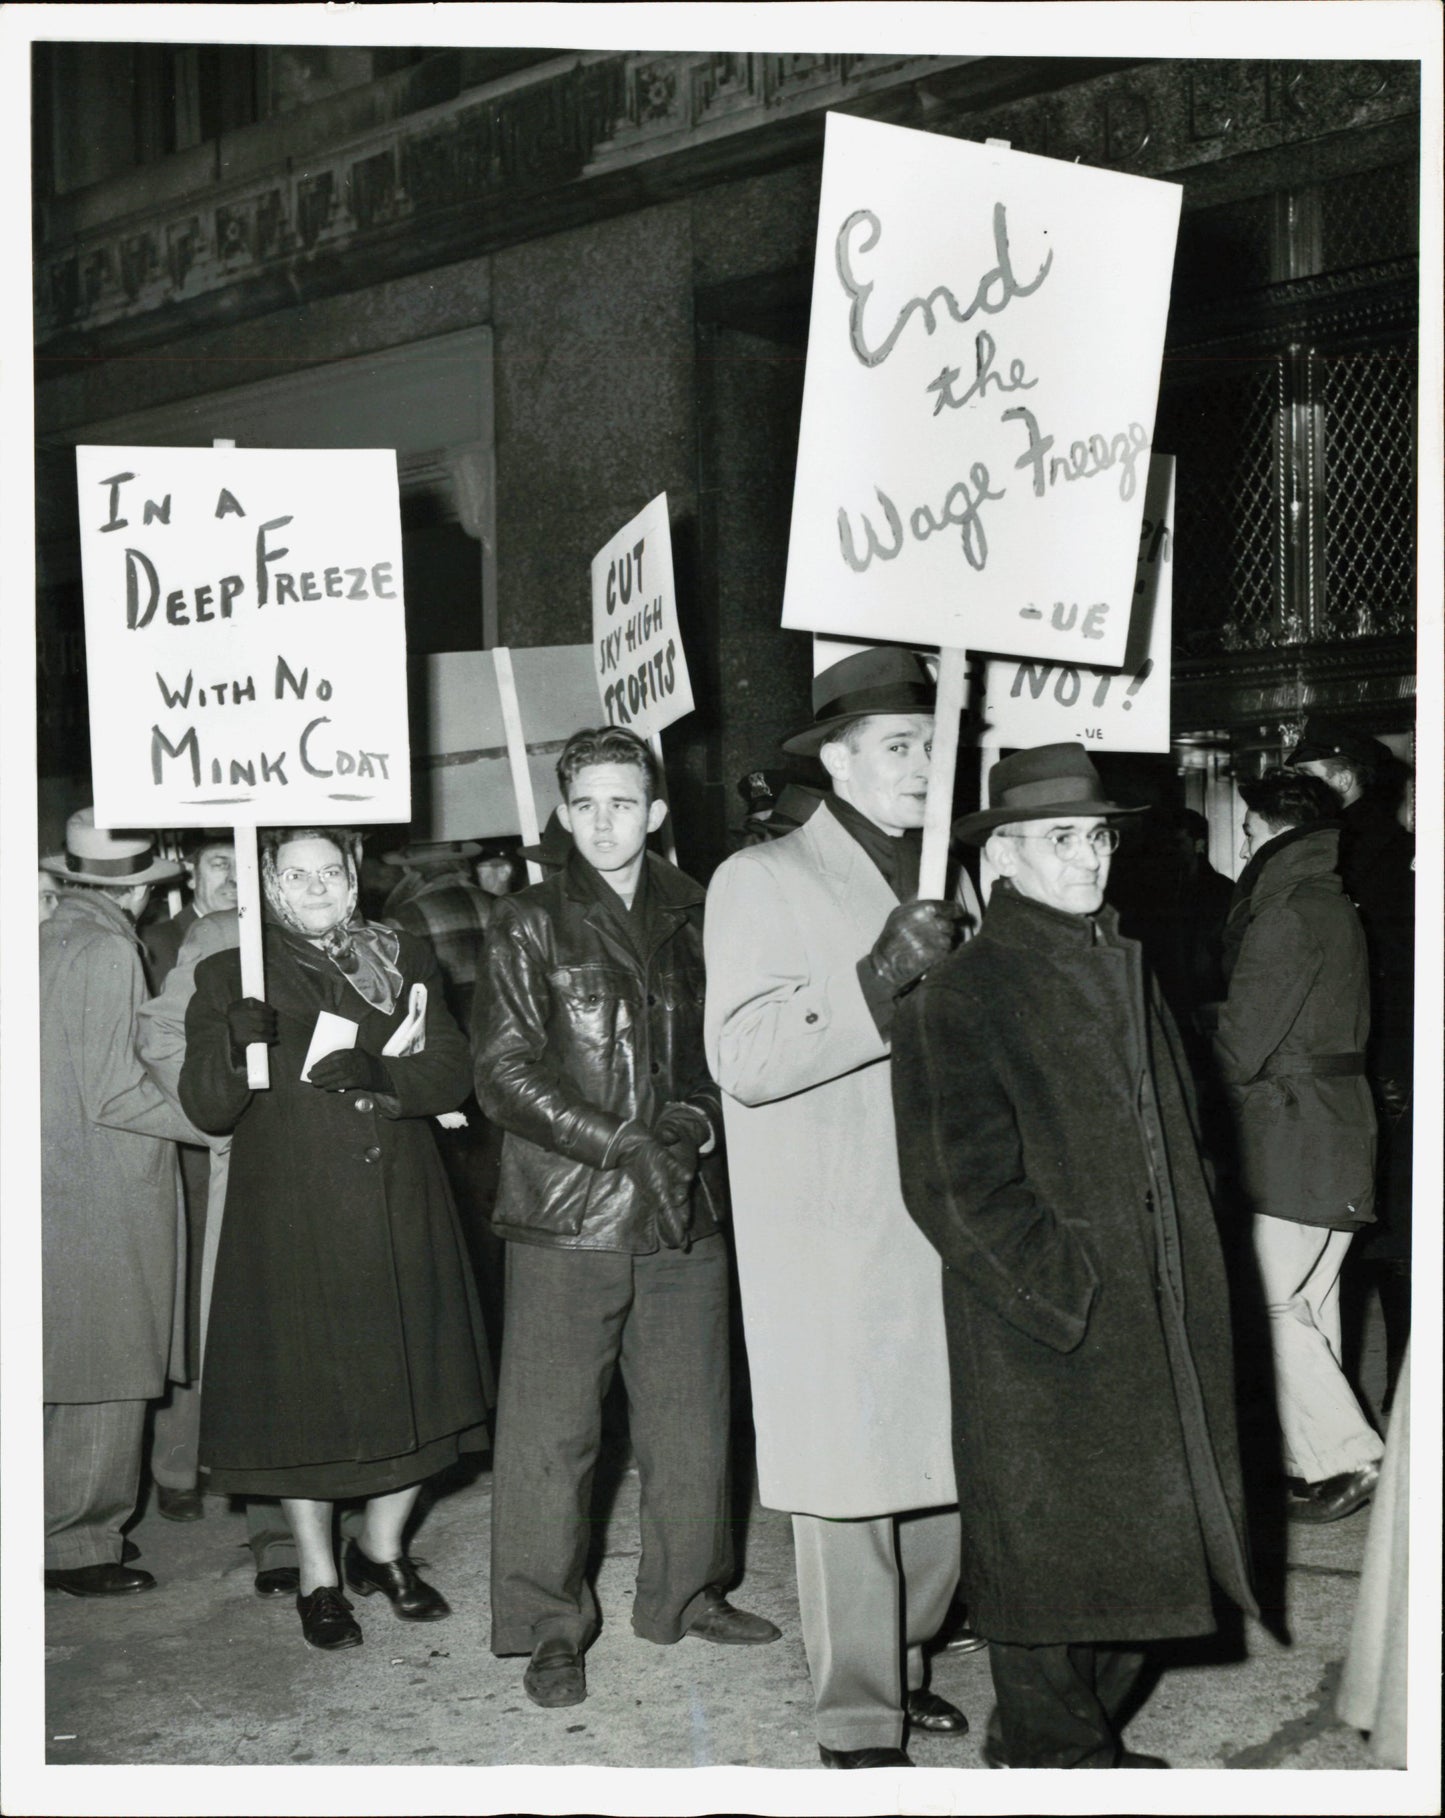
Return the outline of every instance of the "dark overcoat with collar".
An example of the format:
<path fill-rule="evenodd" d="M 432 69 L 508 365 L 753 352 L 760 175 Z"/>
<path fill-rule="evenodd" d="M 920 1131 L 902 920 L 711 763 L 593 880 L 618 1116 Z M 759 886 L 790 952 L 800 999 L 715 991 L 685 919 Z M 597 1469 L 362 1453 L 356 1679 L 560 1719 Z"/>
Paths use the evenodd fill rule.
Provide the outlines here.
<path fill-rule="evenodd" d="M 1119 936 L 1113 910 L 1078 917 L 1023 898 L 1006 882 L 996 886 L 979 936 L 940 965 L 900 1007 L 894 1028 L 893 1081 L 903 1191 L 910 1213 L 941 1254 L 953 1406 L 953 1439 L 963 1532 L 960 1592 L 980 1633 L 1009 1643 L 1130 1642 L 1213 1630 L 1213 1583 L 1250 1610 L 1226 1280 L 1211 1202 L 1199 1164 L 1186 1066 L 1169 1014 L 1145 981 L 1138 945 Z"/>
<path fill-rule="evenodd" d="M 1339 835 L 1334 828 L 1305 826 L 1289 830 L 1262 845 L 1239 880 L 1226 929 L 1228 995 L 1219 1014 L 1214 1050 L 1234 1120 L 1239 1187 L 1250 1212 L 1322 1228 L 1356 1230 L 1374 1219 L 1376 1116 L 1363 1065 L 1370 1024 L 1370 983 L 1365 934 L 1335 868 Z M 1357 1073 L 1315 1073 L 1314 1067 L 1356 1056 Z"/>
<path fill-rule="evenodd" d="M 264 930 L 265 996 L 277 1013 L 279 1041 L 269 1049 L 270 1087 L 253 1093 L 231 1054 L 225 1009 L 242 994 L 240 953 L 230 948 L 200 960 L 186 1014 L 186 1051 L 177 1086 L 181 1103 L 200 1130 L 233 1134 L 206 1347 L 200 1457 L 216 1483 L 240 1489 L 247 1473 L 335 1463 L 342 1482 L 349 1464 L 401 1457 L 454 1434 L 477 1436 L 489 1402 L 485 1338 L 465 1247 L 429 1120 L 460 1105 L 468 1085 L 466 1044 L 445 1005 L 441 977 L 431 950 L 413 935 L 399 935 L 400 992 L 389 1013 L 369 1005 L 330 962 L 310 964 L 295 942 L 269 924 Z M 404 1019 L 415 983 L 428 991 L 422 1049 L 386 1062 L 392 1090 L 323 1091 L 300 1077 L 321 1009 L 357 1023 L 356 1046 L 378 1056 Z"/>
<path fill-rule="evenodd" d="M 707 1117 L 714 1143 L 701 1158 L 691 1197 L 691 1238 L 698 1239 L 719 1231 L 726 1210 L 726 1177 L 721 1158 L 722 1117 L 719 1095 L 707 1071 L 703 1045 L 704 972 L 702 888 L 678 869 L 648 853 L 645 926 L 628 934 L 575 853 L 545 881 L 498 901 L 477 985 L 472 1015 L 475 1090 L 483 1111 L 505 1134 L 493 1227 L 503 1239 L 555 1248 L 647 1254 L 660 1248 L 655 1213 L 626 1171 L 610 1164 L 613 1144 L 629 1121 L 650 1127 L 668 1102 L 687 1102 Z"/>

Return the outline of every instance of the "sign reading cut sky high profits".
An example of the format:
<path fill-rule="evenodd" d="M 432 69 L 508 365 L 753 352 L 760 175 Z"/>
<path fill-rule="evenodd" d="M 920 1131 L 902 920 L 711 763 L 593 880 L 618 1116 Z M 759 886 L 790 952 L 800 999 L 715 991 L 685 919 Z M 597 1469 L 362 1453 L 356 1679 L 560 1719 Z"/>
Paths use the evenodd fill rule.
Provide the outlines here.
<path fill-rule="evenodd" d="M 648 739 L 693 710 L 694 702 L 677 616 L 666 492 L 657 496 L 598 552 L 591 564 L 593 649 L 603 710 L 609 724 L 624 726 Z"/>
<path fill-rule="evenodd" d="M 1178 186 L 829 113 L 783 625 L 842 634 L 1117 666 L 1124 657 L 1181 195 Z"/>
<path fill-rule="evenodd" d="M 96 820 L 108 828 L 409 821 L 410 797 L 401 539 L 395 452 L 91 446 L 76 449 Z"/>
<path fill-rule="evenodd" d="M 1106 669 L 1048 659 L 990 658 L 985 665 L 983 712 L 987 739 L 1001 746 L 1019 748 L 1067 740 L 1083 742 L 1095 749 L 1166 753 L 1170 747 L 1170 676 L 1175 457 L 1156 453 L 1151 457 L 1138 548 L 1133 612 L 1122 669 Z"/>

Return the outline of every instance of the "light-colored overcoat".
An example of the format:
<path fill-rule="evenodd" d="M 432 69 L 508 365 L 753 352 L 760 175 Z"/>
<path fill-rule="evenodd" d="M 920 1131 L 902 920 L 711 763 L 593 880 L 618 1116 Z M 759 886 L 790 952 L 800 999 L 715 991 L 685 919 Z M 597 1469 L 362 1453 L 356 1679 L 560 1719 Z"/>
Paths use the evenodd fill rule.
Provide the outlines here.
<path fill-rule="evenodd" d="M 195 989 L 195 967 L 209 954 L 239 945 L 239 922 L 236 910 L 217 910 L 206 916 L 194 918 L 182 938 L 159 994 L 140 1005 L 136 1020 L 136 1054 L 142 1063 L 180 1115 L 179 1078 L 185 1057 L 185 1014 Z M 208 1186 L 203 1220 L 196 1221 L 192 1207 L 189 1229 L 193 1234 L 198 1221 L 202 1226 L 202 1251 L 199 1268 L 199 1330 L 190 1335 L 197 1376 L 204 1347 L 229 1171 L 230 1134 L 208 1136 Z"/>
<path fill-rule="evenodd" d="M 761 1500 L 773 1508 L 837 1518 L 860 1518 L 955 1501 L 939 1258 L 904 1209 L 896 1152 L 888 1047 L 867 1006 L 856 971 L 898 900 L 870 858 L 830 812 L 820 811 L 794 834 L 731 856 L 711 880 L 705 922 L 707 1055 L 723 1094 L 741 1296 L 752 1389 Z"/>
<path fill-rule="evenodd" d="M 185 1220 L 174 1140 L 203 1140 L 147 1073 L 134 1052 L 135 1017 L 145 993 L 140 944 L 130 920 L 116 902 L 98 893 L 67 894 L 40 931 L 43 1354 L 45 1401 L 70 1403 L 149 1399 L 164 1392 L 169 1367 L 183 1377 Z"/>

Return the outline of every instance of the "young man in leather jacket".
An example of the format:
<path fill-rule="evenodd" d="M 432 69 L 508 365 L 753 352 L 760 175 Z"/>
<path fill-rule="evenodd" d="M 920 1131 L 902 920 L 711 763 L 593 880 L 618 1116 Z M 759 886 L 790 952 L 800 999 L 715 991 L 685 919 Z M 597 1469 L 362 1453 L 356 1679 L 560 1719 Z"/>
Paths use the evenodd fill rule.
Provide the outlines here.
<path fill-rule="evenodd" d="M 499 901 L 479 980 L 472 1023 L 477 1099 L 505 1134 L 494 1228 L 507 1245 L 506 1304 L 494 1464 L 491 1579 L 494 1654 L 530 1654 L 523 1688 L 544 1707 L 578 1704 L 587 1696 L 583 1653 L 598 1629 L 598 1607 L 585 1575 L 603 1398 L 616 1368 L 621 1368 L 640 1483 L 641 1551 L 631 1626 L 642 1639 L 669 1645 L 687 1635 L 720 1643 L 767 1643 L 780 1631 L 724 1599 L 735 1566 L 728 1506 L 729 1330 L 720 1103 L 703 1056 L 703 889 L 645 847 L 667 813 L 653 752 L 628 731 L 605 728 L 575 734 L 559 756 L 560 818 L 573 843 L 566 863 L 544 882 Z"/>

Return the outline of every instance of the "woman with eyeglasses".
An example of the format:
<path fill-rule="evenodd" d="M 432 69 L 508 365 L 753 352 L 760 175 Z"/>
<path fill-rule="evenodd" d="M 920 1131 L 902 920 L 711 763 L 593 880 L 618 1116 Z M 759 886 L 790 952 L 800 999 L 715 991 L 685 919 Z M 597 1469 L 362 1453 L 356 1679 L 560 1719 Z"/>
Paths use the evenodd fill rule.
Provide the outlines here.
<path fill-rule="evenodd" d="M 468 1047 L 445 1006 L 435 959 L 424 941 L 366 921 L 357 911 L 359 837 L 345 829 L 264 830 L 259 841 L 264 909 L 265 1001 L 243 996 L 237 951 L 218 952 L 198 965 L 178 1094 L 189 1115 L 206 1132 L 233 1132 L 230 1171 L 206 1349 L 200 1451 L 209 1491 L 279 1498 L 298 1550 L 297 1605 L 305 1641 L 323 1650 L 358 1646 L 363 1638 L 342 1585 L 364 1597 L 380 1590 L 402 1620 L 433 1621 L 451 1613 L 443 1596 L 416 1573 L 403 1537 L 423 1482 L 470 1450 L 484 1449 L 489 1393 L 483 1328 L 460 1230 L 429 1122 L 460 1105 L 471 1083 Z M 364 1520 L 338 1571 L 333 1535 L 334 1504 L 355 1499 L 364 1503 Z M 253 1092 L 247 1084 L 246 1046 L 268 1044 L 270 1088 Z"/>

